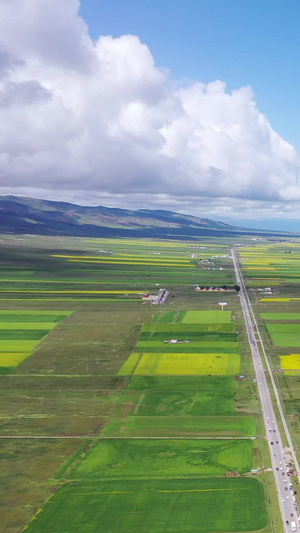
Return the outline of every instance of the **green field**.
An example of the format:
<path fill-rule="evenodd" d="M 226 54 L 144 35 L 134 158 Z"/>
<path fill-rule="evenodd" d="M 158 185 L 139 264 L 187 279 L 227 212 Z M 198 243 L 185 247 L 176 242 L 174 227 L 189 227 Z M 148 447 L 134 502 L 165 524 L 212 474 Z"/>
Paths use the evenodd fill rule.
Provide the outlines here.
<path fill-rule="evenodd" d="M 44 330 L 48 332 L 49 331 L 54 328 L 57 324 L 56 322 L 21 322 L 5 321 L 1 322 L 0 320 L 0 332 L 3 330 L 9 331 L 10 330 L 14 330 L 14 333 L 19 330 L 23 331 L 26 330 L 32 330 L 30 331 L 39 330 Z M 1 315 L 0 318 L 1 320 Z"/>
<path fill-rule="evenodd" d="M 262 485 L 255 479 L 234 478 L 236 479 L 217 479 L 141 481 L 136 480 L 95 482 L 64 485 L 53 495 L 44 508 L 29 525 L 27 533 L 83 533 L 97 533 L 101 531 L 108 533 L 164 533 L 168 531 L 174 533 L 210 533 L 254 531 L 263 528 L 267 522 Z"/>
<path fill-rule="evenodd" d="M 136 347 L 140 351 L 153 351 L 147 348 L 160 348 L 160 351 L 166 350 L 168 348 L 175 351 L 182 350 L 182 346 L 185 349 L 183 350 L 190 349 L 194 352 L 201 351 L 205 348 L 210 348 L 215 350 L 213 351 L 218 351 L 217 348 L 222 349 L 219 351 L 227 350 L 232 350 L 237 351 L 239 346 L 237 342 L 227 342 L 216 340 L 212 336 L 210 341 L 192 341 L 187 343 L 171 344 L 165 343 L 162 341 L 154 341 L 150 340 L 146 341 L 138 341 Z"/>
<path fill-rule="evenodd" d="M 67 478 L 84 481 L 118 478 L 122 479 L 137 478 L 166 478 L 173 477 L 177 478 L 191 476 L 195 477 L 211 475 L 222 476 L 228 471 L 237 471 L 242 474 L 251 471 L 253 460 L 253 441 L 247 440 L 140 440 L 116 439 L 118 440 L 103 440 L 97 443 L 71 471 Z"/>
<path fill-rule="evenodd" d="M 188 387 L 187 390 L 159 391 L 155 390 L 145 391 L 137 391 L 125 390 L 122 395 L 119 405 L 115 412 L 114 416 L 122 416 L 123 411 L 127 414 L 141 416 L 189 415 L 202 416 L 228 414 L 235 414 L 235 401 L 236 391 L 217 391 L 213 389 L 194 391 Z"/>
<path fill-rule="evenodd" d="M 286 333 L 299 334 L 299 338 L 300 336 L 300 323 L 298 324 L 293 324 L 285 323 L 283 324 L 279 323 L 273 324 L 270 323 L 265 325 L 270 333 Z"/>
<path fill-rule="evenodd" d="M 239 416 L 186 416 L 182 417 L 178 416 L 143 416 L 130 416 L 125 419 L 111 419 L 107 426 L 103 430 L 101 435 L 105 436 L 116 437 L 176 437 L 180 436 L 193 437 L 206 436 L 210 437 L 221 436 L 235 436 L 240 437 L 255 436 L 257 430 L 255 421 L 252 417 Z"/>
<path fill-rule="evenodd" d="M 186 392 L 195 390 L 213 394 L 217 391 L 225 395 L 236 392 L 237 388 L 237 382 L 232 377 L 226 376 L 202 376 L 198 377 L 192 376 L 143 376 L 133 376 L 130 381 L 127 387 L 128 390 L 157 391 Z"/>
<path fill-rule="evenodd" d="M 209 332 L 234 333 L 235 329 L 234 324 L 228 323 L 216 323 L 206 322 L 208 323 L 169 324 L 155 323 L 143 324 L 142 333 L 147 332 L 164 333 L 162 332 L 169 333 L 171 336 L 176 337 L 176 334 L 187 334 L 201 332 Z"/>
<path fill-rule="evenodd" d="M 230 323 L 232 319 L 232 315 L 231 311 L 206 310 L 204 311 L 187 311 L 180 313 L 178 321 L 179 322 L 187 324 L 209 324 L 214 323 L 221 324 Z"/>
<path fill-rule="evenodd" d="M 1 351 L 4 352 L 22 352 L 26 351 L 27 352 L 32 350 L 39 344 L 40 340 L 2 340 L 1 338 Z M 12 334 L 11 337 L 13 336 Z"/>
<path fill-rule="evenodd" d="M 237 333 L 232 333 L 216 331 L 189 331 L 188 333 L 169 331 L 164 332 L 150 331 L 142 331 L 140 335 L 140 340 L 143 341 L 166 341 L 174 338 L 178 340 L 188 340 L 191 342 L 198 341 L 202 341 L 207 342 L 211 340 L 214 342 L 237 342 L 238 338 Z M 230 327 L 233 325 L 229 325 Z"/>
<path fill-rule="evenodd" d="M 271 333 L 270 335 L 274 345 L 281 347 L 300 347 L 300 332 L 298 333 Z"/>
<path fill-rule="evenodd" d="M 259 315 L 265 320 L 276 320 L 280 321 L 295 320 L 300 320 L 300 313 L 296 313 L 292 312 L 293 313 L 288 312 L 278 313 L 263 313 L 263 312 Z"/>
<path fill-rule="evenodd" d="M 166 313 L 161 312 L 156 314 L 155 315 L 153 318 L 153 322 L 166 323 L 172 323 L 174 319 L 178 314 L 176 311 L 171 311 L 169 312 L 164 312 Z"/>

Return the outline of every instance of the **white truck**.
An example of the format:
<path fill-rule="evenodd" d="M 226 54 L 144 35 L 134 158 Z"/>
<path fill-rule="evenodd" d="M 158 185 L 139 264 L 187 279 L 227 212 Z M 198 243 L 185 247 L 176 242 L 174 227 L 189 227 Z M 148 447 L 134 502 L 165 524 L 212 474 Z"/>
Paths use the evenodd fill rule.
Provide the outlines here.
<path fill-rule="evenodd" d="M 296 532 L 297 528 L 296 530 L 296 524 L 293 520 L 291 523 L 291 530 L 292 532 Z"/>

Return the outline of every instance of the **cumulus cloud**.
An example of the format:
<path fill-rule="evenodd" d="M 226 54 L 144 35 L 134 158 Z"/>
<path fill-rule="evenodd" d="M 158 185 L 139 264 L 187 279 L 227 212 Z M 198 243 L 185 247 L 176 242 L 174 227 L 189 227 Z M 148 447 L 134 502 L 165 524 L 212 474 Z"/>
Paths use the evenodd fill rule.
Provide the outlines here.
<path fill-rule="evenodd" d="M 214 81 L 208 84 L 193 82 L 181 88 L 174 84 L 168 70 L 157 67 L 149 48 L 132 34 L 119 37 L 102 36 L 95 43 L 90 38 L 87 26 L 78 13 L 80 5 L 78 0 L 1 0 L 0 34 L 2 38 L 0 53 L 0 192 L 60 198 L 94 203 L 96 198 L 108 205 L 115 199 L 116 205 L 144 207 L 167 206 L 189 207 L 198 205 L 234 207 L 239 199 L 244 203 L 258 201 L 275 205 L 300 200 L 299 157 L 293 146 L 283 140 L 256 106 L 252 89 L 246 86 L 227 93 L 224 82 Z"/>

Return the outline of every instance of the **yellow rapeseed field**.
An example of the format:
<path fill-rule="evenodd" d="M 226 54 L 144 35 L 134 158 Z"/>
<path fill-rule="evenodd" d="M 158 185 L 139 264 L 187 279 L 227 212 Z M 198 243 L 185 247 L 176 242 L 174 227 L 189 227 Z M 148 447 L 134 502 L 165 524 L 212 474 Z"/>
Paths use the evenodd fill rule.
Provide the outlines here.
<path fill-rule="evenodd" d="M 300 354 L 290 354 L 292 355 L 284 356 L 280 356 L 281 362 L 281 366 L 282 370 L 300 370 Z"/>
<path fill-rule="evenodd" d="M 22 361 L 31 355 L 31 353 L 26 352 L 0 352 L 0 367 L 15 367 L 19 365 Z"/>
<path fill-rule="evenodd" d="M 142 354 L 137 352 L 135 352 L 131 354 L 127 360 L 122 366 L 118 373 L 118 375 L 122 375 L 124 376 L 131 375 L 136 367 L 138 362 L 140 359 Z"/>
<path fill-rule="evenodd" d="M 298 300 L 298 299 L 284 298 L 263 298 L 258 301 L 263 302 L 288 302 L 294 300 Z M 300 300 L 300 297 L 299 299 Z"/>
<path fill-rule="evenodd" d="M 170 263 L 174 263 L 185 264 L 190 262 L 190 259 L 177 259 L 169 257 L 161 258 L 155 257 L 143 256 L 119 254 L 115 256 L 88 256 L 82 255 L 78 256 L 74 255 L 65 255 L 55 254 L 50 256 L 53 257 L 70 259 L 91 260 L 95 260 L 98 262 L 144 262 L 153 262 Z"/>
<path fill-rule="evenodd" d="M 213 354 L 203 353 L 198 353 L 194 354 L 188 353 L 144 353 L 134 373 L 136 375 L 225 375 L 234 375 L 238 373 L 240 368 L 240 356 L 237 354 L 223 354 L 217 353 Z"/>

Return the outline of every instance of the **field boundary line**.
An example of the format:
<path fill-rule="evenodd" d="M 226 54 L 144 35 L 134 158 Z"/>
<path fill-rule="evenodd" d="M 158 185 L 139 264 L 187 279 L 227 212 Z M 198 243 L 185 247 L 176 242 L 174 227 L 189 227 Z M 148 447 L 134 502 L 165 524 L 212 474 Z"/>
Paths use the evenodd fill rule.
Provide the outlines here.
<path fill-rule="evenodd" d="M 87 439 L 110 440 L 157 440 L 155 439 L 164 440 L 251 440 L 264 439 L 264 437 L 251 436 L 245 437 L 239 437 L 235 436 L 229 437 L 222 436 L 218 437 L 214 436 L 151 436 L 129 436 L 125 437 L 113 436 L 95 436 L 91 435 L 71 436 L 57 436 L 35 435 L 0 435 L 0 440 L 9 439 Z"/>

